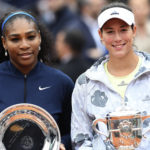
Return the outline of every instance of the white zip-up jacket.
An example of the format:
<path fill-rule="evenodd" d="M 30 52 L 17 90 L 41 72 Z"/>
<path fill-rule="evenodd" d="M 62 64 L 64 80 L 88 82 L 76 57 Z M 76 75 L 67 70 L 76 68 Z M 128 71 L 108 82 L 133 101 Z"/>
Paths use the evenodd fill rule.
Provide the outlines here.
<path fill-rule="evenodd" d="M 139 70 L 132 81 L 129 83 L 125 92 L 125 98 L 123 99 L 120 94 L 115 91 L 108 78 L 105 72 L 104 67 L 104 63 L 110 59 L 108 55 L 100 59 L 89 69 L 84 73 L 80 75 L 76 82 L 72 97 L 72 109 L 71 132 L 73 146 L 73 149 L 78 150 L 108 150 L 104 141 L 106 137 L 94 132 L 92 128 L 92 124 L 95 119 L 101 118 L 105 118 L 109 112 L 113 112 L 119 107 L 121 107 L 123 102 L 129 107 L 133 110 L 142 112 L 142 114 L 146 115 L 150 115 L 150 54 L 145 53 L 136 51 L 135 53 L 142 58 L 142 62 Z M 150 150 L 150 132 L 147 132 L 142 139 L 139 146 L 135 150 Z M 143 125 L 142 132 L 145 133 L 150 127 L 150 120 L 149 118 L 143 121 Z M 102 124 L 100 130 L 105 133 L 107 132 L 106 125 Z"/>

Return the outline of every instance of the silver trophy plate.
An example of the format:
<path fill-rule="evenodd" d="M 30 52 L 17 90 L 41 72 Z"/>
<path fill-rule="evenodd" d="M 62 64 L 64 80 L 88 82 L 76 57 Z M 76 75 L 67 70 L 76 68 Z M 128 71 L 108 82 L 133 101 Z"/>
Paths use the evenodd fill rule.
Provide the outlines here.
<path fill-rule="evenodd" d="M 53 118 L 47 111 L 40 107 L 36 105 L 25 103 L 20 103 L 22 104 L 17 104 L 9 107 L 4 110 L 0 113 L 0 150 L 59 150 L 60 142 L 60 132 L 58 127 L 54 119 Z"/>

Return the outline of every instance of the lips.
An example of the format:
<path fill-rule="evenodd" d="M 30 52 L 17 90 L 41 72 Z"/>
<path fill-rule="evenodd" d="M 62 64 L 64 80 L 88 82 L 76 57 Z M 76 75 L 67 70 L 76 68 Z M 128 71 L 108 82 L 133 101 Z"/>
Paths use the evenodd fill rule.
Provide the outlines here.
<path fill-rule="evenodd" d="M 31 52 L 26 52 L 24 53 L 20 53 L 19 56 L 24 59 L 30 59 L 28 58 L 32 57 L 33 53 Z"/>
<path fill-rule="evenodd" d="M 123 44 L 116 44 L 112 45 L 116 50 L 120 50 L 124 47 L 125 43 Z"/>

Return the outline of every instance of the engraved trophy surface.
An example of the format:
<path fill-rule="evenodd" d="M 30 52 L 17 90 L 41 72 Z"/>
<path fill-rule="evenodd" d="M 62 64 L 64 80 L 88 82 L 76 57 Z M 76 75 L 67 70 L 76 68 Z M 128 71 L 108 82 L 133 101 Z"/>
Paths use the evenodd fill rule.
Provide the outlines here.
<path fill-rule="evenodd" d="M 93 126 L 94 131 L 102 135 L 105 135 L 106 137 L 106 141 L 104 141 L 106 146 L 106 149 L 111 150 L 133 150 L 138 147 L 141 141 L 143 135 L 142 134 L 142 128 L 143 120 L 147 119 L 145 118 L 150 118 L 150 116 L 142 116 L 142 113 L 138 111 L 134 111 L 124 106 L 120 109 L 114 112 L 110 113 L 108 113 L 104 120 L 100 118 L 95 120 L 94 119 Z M 108 131 L 108 135 L 107 135 L 99 130 L 100 126 L 99 125 L 100 122 L 102 122 L 106 124 Z"/>
<path fill-rule="evenodd" d="M 49 113 L 40 107 L 35 105 L 26 103 L 21 103 L 23 104 L 17 104 L 7 108 L 3 111 L 0 114 L 0 150 L 59 150 L 60 142 L 60 132 L 58 127 L 55 121 Z"/>

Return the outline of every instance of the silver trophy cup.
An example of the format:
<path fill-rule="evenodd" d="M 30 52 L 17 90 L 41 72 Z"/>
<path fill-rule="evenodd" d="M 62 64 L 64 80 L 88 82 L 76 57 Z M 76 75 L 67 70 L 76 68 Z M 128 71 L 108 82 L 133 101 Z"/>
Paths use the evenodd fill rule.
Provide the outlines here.
<path fill-rule="evenodd" d="M 106 118 L 104 119 L 99 118 L 99 119 L 94 120 L 93 125 L 93 127 L 94 131 L 102 135 L 106 136 L 106 140 L 104 142 L 106 145 L 106 149 L 109 150 L 133 150 L 138 147 L 143 136 L 142 133 L 142 124 L 145 119 L 150 118 L 150 116 L 142 116 L 142 113 L 137 111 L 133 111 L 125 108 L 120 109 L 122 110 L 117 111 L 107 114 Z M 106 124 L 108 130 L 108 134 L 104 133 L 100 131 L 100 123 L 102 123 L 102 122 Z"/>
<path fill-rule="evenodd" d="M 56 123 L 50 114 L 46 111 L 40 107 L 32 104 L 23 103 L 21 104 L 17 104 L 7 108 L 3 111 L 0 114 L 0 150 L 59 150 L 60 142 L 60 132 L 58 127 Z"/>

